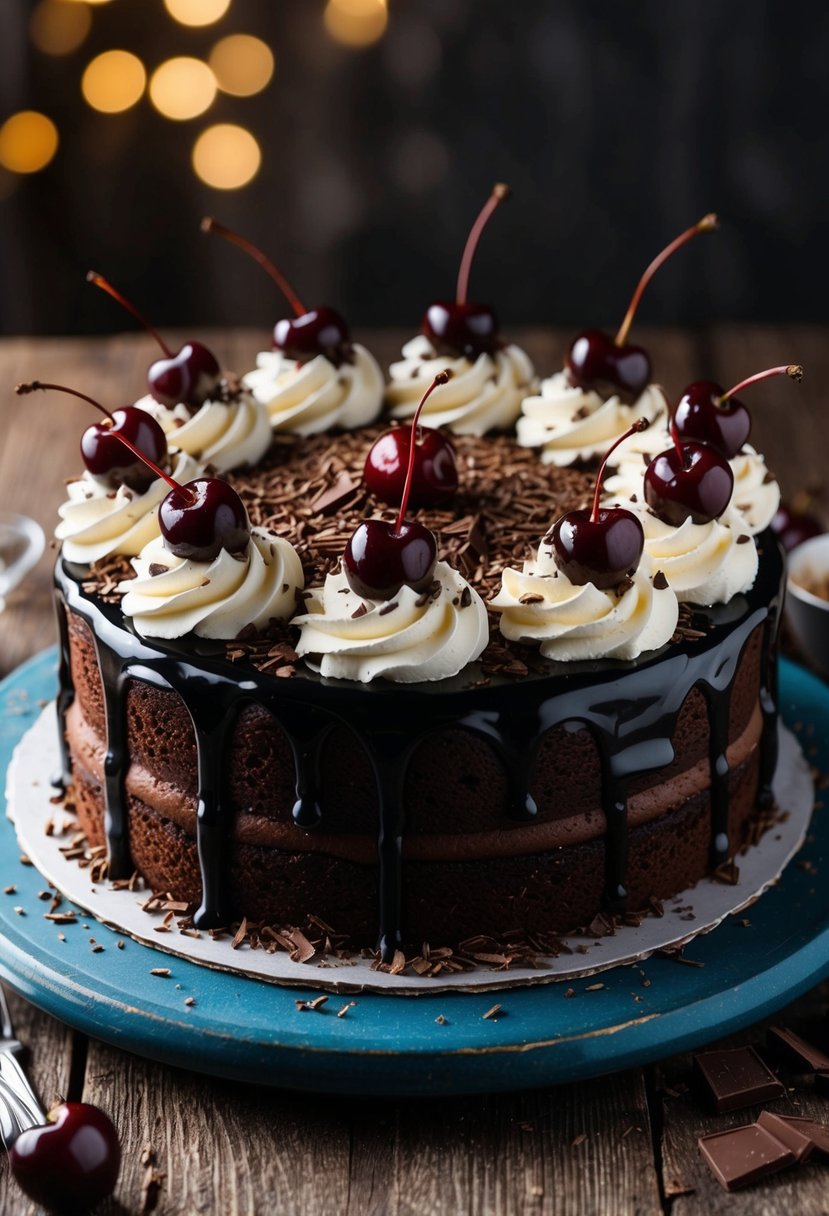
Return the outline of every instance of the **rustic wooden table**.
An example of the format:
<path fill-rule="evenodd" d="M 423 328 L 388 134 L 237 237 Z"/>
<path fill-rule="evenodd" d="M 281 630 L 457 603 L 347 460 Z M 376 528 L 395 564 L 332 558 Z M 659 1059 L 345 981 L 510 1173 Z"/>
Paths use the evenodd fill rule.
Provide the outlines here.
<path fill-rule="evenodd" d="M 789 1210 L 803 1216 L 829 1212 L 826 1166 L 809 1164 L 733 1195 L 725 1195 L 699 1158 L 696 1141 L 701 1133 L 747 1122 L 756 1111 L 711 1117 L 692 1093 L 689 1058 L 565 1087 L 498 1097 L 430 1101 L 327 1098 L 266 1091 L 206 1078 L 147 1062 L 73 1032 L 15 997 L 13 1011 L 19 1036 L 32 1047 L 31 1075 L 47 1103 L 55 1094 L 97 1102 L 113 1114 L 125 1149 L 117 1197 L 99 1209 L 104 1213 L 155 1211 L 166 1216 L 189 1216 L 193 1213 L 369 1214 L 554 1213 L 594 1216 L 731 1213 L 771 1214 Z M 55 395 L 15 398 L 11 387 L 21 379 L 53 380 L 85 390 L 111 407 L 133 401 L 143 389 L 144 371 L 154 352 L 147 338 L 131 336 L 106 340 L 20 339 L 0 341 L 0 507 L 33 515 L 51 535 L 65 475 L 78 468 L 77 439 L 93 413 L 81 403 Z M 829 425 L 821 388 L 829 379 L 829 336 L 824 329 L 723 326 L 698 333 L 636 332 L 651 350 L 659 378 L 675 394 L 690 380 L 709 375 L 727 384 L 773 363 L 803 362 L 807 372 L 800 390 L 781 380 L 755 390 L 751 397 L 756 445 L 767 453 L 788 497 L 824 482 Z M 0 618 L 0 676 L 55 640 L 49 591 L 54 550 L 49 550 Z M 206 338 L 226 366 L 242 369 L 250 365 L 264 334 L 225 331 Z M 559 365 L 568 334 L 540 330 L 518 335 L 544 374 Z M 823 985 L 782 1016 L 802 1028 L 829 1012 L 829 985 Z M 829 1118 L 829 1104 L 801 1084 L 773 1108 Z M 34 1211 L 10 1180 L 0 1160 L 0 1212 L 23 1216 Z M 394 358 L 404 334 L 383 332 L 367 339 L 382 362 Z M 148 1187 L 147 1148 L 161 1184 Z M 762 1041 L 760 1027 L 736 1041 Z"/>

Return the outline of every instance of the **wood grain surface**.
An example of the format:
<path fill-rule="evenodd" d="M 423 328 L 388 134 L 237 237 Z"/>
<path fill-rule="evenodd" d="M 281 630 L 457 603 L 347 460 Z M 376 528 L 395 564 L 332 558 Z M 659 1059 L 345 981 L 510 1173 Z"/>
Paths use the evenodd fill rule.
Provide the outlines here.
<path fill-rule="evenodd" d="M 749 1121 L 754 1111 L 712 1116 L 693 1089 L 689 1057 L 589 1082 L 514 1095 L 429 1102 L 328 1098 L 267 1091 L 193 1075 L 131 1056 L 72 1032 L 15 997 L 12 1002 L 18 1035 L 32 1047 L 31 1075 L 46 1102 L 57 1093 L 98 1103 L 114 1115 L 125 1152 L 117 1196 L 99 1209 L 103 1216 L 127 1213 L 317 1216 L 341 1213 L 357 1216 L 462 1216 L 490 1212 L 503 1216 L 701 1216 L 709 1213 L 766 1216 L 785 1211 L 811 1216 L 829 1212 L 827 1165 L 809 1164 L 728 1196 L 713 1179 L 696 1150 L 698 1135 Z M 88 392 L 110 407 L 129 403 L 143 391 L 144 370 L 155 353 L 148 339 L 131 335 L 104 340 L 5 340 L 0 346 L 0 509 L 28 513 L 51 535 L 65 477 L 79 470 L 78 439 L 93 413 L 81 403 L 53 394 L 17 398 L 12 387 L 22 379 L 56 380 Z M 673 395 L 693 378 L 712 377 L 728 385 L 762 367 L 799 360 L 807 369 L 802 387 L 774 381 L 745 396 L 755 418 L 754 435 L 789 496 L 822 488 L 829 442 L 829 415 L 822 396 L 829 376 L 829 346 L 825 330 L 728 327 L 691 334 L 666 331 L 636 334 L 651 350 L 657 377 Z M 49 584 L 56 552 L 51 548 L 0 616 L 0 675 L 55 640 Z M 250 367 L 263 334 L 227 331 L 205 337 L 227 367 Z M 829 1119 L 829 1099 L 819 1099 L 802 1079 L 785 1077 L 788 1093 L 770 1108 Z M 555 370 L 570 334 L 535 331 L 518 335 L 544 375 Z M 782 1017 L 802 1029 L 828 1016 L 829 985 L 823 985 Z M 35 1212 L 8 1178 L 4 1159 L 0 1159 L 0 1212 L 23 1216 Z M 385 332 L 364 337 L 382 361 L 392 360 L 406 334 Z M 762 1042 L 759 1028 L 733 1041 Z M 817 501 L 826 522 L 826 499 Z"/>

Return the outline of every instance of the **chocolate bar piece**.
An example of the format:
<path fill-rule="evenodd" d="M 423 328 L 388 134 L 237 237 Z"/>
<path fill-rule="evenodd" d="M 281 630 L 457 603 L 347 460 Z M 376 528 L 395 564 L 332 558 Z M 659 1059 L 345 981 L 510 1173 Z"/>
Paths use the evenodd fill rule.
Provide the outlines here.
<path fill-rule="evenodd" d="M 807 1072 L 829 1071 L 829 1056 L 824 1052 L 786 1027 L 771 1027 L 768 1033 L 768 1047 L 798 1071 Z"/>
<path fill-rule="evenodd" d="M 794 1153 L 769 1132 L 757 1124 L 746 1126 L 701 1137 L 698 1142 L 701 1152 L 714 1175 L 726 1190 L 731 1191 L 747 1185 L 795 1163 L 797 1159 Z"/>
<path fill-rule="evenodd" d="M 767 1131 L 793 1153 L 798 1162 L 807 1160 L 817 1145 L 810 1133 L 812 1127 L 820 1127 L 810 1120 L 777 1115 L 765 1109 L 757 1118 L 757 1125 Z"/>
<path fill-rule="evenodd" d="M 710 1093 L 716 1112 L 723 1113 L 782 1096 L 785 1088 L 765 1064 L 753 1048 L 747 1046 L 737 1048 L 716 1050 L 700 1053 L 695 1056 L 695 1064 Z"/>
<path fill-rule="evenodd" d="M 812 1119 L 804 1117 L 780 1116 L 773 1116 L 799 1131 L 811 1141 L 814 1152 L 823 1157 L 829 1158 L 829 1127 Z M 772 1126 L 766 1128 L 776 1135 Z M 763 1119 L 762 1114 L 758 1122 L 762 1123 Z"/>

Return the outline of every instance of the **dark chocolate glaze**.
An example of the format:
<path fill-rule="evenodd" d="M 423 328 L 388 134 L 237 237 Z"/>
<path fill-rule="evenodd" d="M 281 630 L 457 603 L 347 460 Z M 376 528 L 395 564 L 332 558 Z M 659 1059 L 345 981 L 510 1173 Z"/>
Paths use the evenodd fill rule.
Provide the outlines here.
<path fill-rule="evenodd" d="M 697 685 L 707 700 L 710 733 L 712 865 L 728 856 L 729 770 L 726 756 L 731 688 L 743 649 L 755 629 L 762 629 L 760 702 L 763 715 L 760 796 L 768 800 L 777 757 L 776 641 L 782 595 L 782 555 L 770 532 L 759 538 L 760 569 L 752 591 L 725 604 L 695 611 L 694 622 L 706 636 L 676 643 L 634 662 L 552 663 L 518 681 L 500 675 L 484 680 L 479 664 L 472 664 L 453 679 L 422 685 L 369 684 L 324 679 L 307 670 L 284 680 L 226 662 L 224 645 L 191 637 L 175 644 L 139 639 L 117 608 L 82 591 L 83 569 L 59 562 L 56 570 L 61 636 L 59 711 L 64 764 L 68 764 L 62 719 L 73 697 L 65 619 L 67 608 L 89 622 L 102 672 L 108 736 L 105 768 L 106 822 L 111 877 L 125 877 L 130 870 L 124 779 L 129 760 L 126 736 L 126 686 L 131 679 L 174 690 L 183 700 L 192 720 L 198 755 L 197 839 L 203 897 L 195 919 L 205 928 L 227 924 L 232 914 L 227 902 L 228 844 L 232 824 L 222 777 L 237 715 L 246 703 L 261 705 L 278 720 L 290 743 L 296 768 L 296 832 L 312 831 L 326 816 L 318 797 L 321 744 L 330 728 L 341 723 L 355 732 L 370 757 L 378 793 L 378 947 L 387 962 L 405 937 L 402 844 L 405 829 L 403 793 L 409 757 L 428 732 L 450 728 L 462 728 L 487 739 L 500 755 L 510 784 L 509 816 L 530 821 L 537 811 L 529 789 L 534 761 L 543 734 L 558 725 L 590 730 L 599 751 L 605 819 L 606 904 L 609 911 L 624 911 L 628 836 L 627 791 L 630 779 L 668 766 L 674 758 L 672 739 L 682 704 Z"/>

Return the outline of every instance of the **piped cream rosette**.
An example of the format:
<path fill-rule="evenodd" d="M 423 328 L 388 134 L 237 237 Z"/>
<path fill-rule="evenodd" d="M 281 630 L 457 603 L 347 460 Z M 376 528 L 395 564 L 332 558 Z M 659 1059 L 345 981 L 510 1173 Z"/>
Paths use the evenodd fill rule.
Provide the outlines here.
<path fill-rule="evenodd" d="M 678 527 L 664 522 L 643 504 L 629 506 L 638 516 L 645 532 L 645 554 L 650 557 L 655 567 L 663 572 L 680 601 L 708 606 L 729 601 L 733 596 L 746 592 L 753 586 L 758 571 L 758 556 L 756 546 L 743 518 L 733 507 L 729 507 L 719 518 L 703 524 L 694 524 L 689 517 Z"/>
<path fill-rule="evenodd" d="M 267 412 L 273 431 L 310 435 L 334 428 L 353 429 L 370 424 L 377 418 L 382 407 L 384 382 L 381 369 L 372 354 L 363 346 L 354 343 L 351 348 L 351 360 L 336 366 L 325 356 L 320 354 L 304 362 L 289 357 L 278 350 L 261 352 L 257 355 L 256 368 L 245 375 L 243 382 Z"/>
<path fill-rule="evenodd" d="M 628 451 L 647 451 L 648 433 L 661 431 L 667 421 L 667 404 L 664 392 L 658 385 L 650 384 L 632 405 L 625 405 L 617 395 L 604 399 L 596 392 L 571 385 L 566 372 L 561 371 L 543 381 L 539 394 L 525 397 L 521 404 L 521 415 L 516 426 L 518 443 L 522 446 L 539 449 L 542 462 L 564 467 L 574 463 L 602 457 L 617 437 L 639 418 L 646 418 L 651 424 L 649 430 L 632 437 Z M 654 454 L 665 446 L 664 441 Z"/>
<path fill-rule="evenodd" d="M 379 677 L 402 683 L 443 680 L 455 675 L 481 654 L 489 639 L 487 611 L 480 597 L 464 578 L 445 562 L 437 562 L 431 588 L 420 593 L 405 585 L 388 601 L 368 600 L 354 593 L 341 569 L 328 575 L 323 587 L 314 589 L 303 614 L 293 619 L 301 635 L 296 650 L 323 676 L 366 683 Z"/>
<path fill-rule="evenodd" d="M 67 500 L 57 509 L 61 520 L 55 531 L 56 539 L 62 542 L 62 553 L 69 562 L 88 564 L 114 554 L 135 556 L 159 534 L 158 507 L 170 490 L 169 484 L 156 477 L 142 494 L 125 485 L 114 490 L 86 472 L 67 484 Z M 173 478 L 181 484 L 192 480 L 202 471 L 200 465 L 190 456 L 180 451 L 171 454 Z"/>
<path fill-rule="evenodd" d="M 133 561 L 136 577 L 121 583 L 118 589 L 124 597 L 120 606 L 142 636 L 172 639 L 193 632 L 202 638 L 233 639 L 249 626 L 262 630 L 273 620 L 288 620 L 296 608 L 297 594 L 305 585 L 300 559 L 288 540 L 254 527 L 246 552 L 234 556 L 223 548 L 212 562 L 200 562 L 177 557 L 167 548 L 161 536 L 150 542 Z"/>
<path fill-rule="evenodd" d="M 560 661 L 610 659 L 630 660 L 665 645 L 675 632 L 678 616 L 677 597 L 660 571 L 645 554 L 632 577 L 623 580 L 617 589 L 601 590 L 591 583 L 576 586 L 557 566 L 551 545 L 545 540 L 534 557 L 525 562 L 522 571 L 511 568 L 504 569 L 500 591 L 490 605 L 500 613 L 500 631 L 508 640 L 539 645 L 543 657 Z"/>
<path fill-rule="evenodd" d="M 434 428 L 445 426 L 455 433 L 482 436 L 492 429 L 506 429 L 512 426 L 518 415 L 522 399 L 536 384 L 534 367 L 524 351 L 514 344 L 504 346 L 493 355 L 482 353 L 473 361 L 463 356 L 438 356 L 426 335 L 418 335 L 405 344 L 402 351 L 403 359 L 392 364 L 386 395 L 392 417 L 398 419 L 411 418 L 426 390 L 438 372 L 451 371 L 452 380 L 432 395 L 421 414 L 422 424 Z"/>
<path fill-rule="evenodd" d="M 266 411 L 250 392 L 234 387 L 227 392 L 227 399 L 208 399 L 194 412 L 182 403 L 170 409 L 158 403 L 149 395 L 137 400 L 136 405 L 151 414 L 159 423 L 170 441 L 199 461 L 203 467 L 210 465 L 221 473 L 241 467 L 255 465 L 264 455 L 272 442 L 272 432 Z"/>

